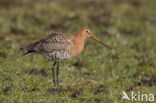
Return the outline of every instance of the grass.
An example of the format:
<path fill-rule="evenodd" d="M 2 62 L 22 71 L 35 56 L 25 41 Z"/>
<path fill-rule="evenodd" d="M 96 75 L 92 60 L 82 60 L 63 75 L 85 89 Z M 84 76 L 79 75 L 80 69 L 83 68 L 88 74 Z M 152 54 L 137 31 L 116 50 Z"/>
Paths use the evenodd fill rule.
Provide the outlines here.
<path fill-rule="evenodd" d="M 155 9 L 156 2 L 153 0 L 149 1 L 145 0 L 94 0 L 81 0 L 77 1 L 67 0 L 32 0 L 21 0 L 2 0 L 0 4 L 0 79 L 0 103 L 52 103 L 122 103 L 131 103 L 131 101 L 125 100 L 121 100 L 122 96 L 122 91 L 126 91 L 129 95 L 133 91 L 147 94 L 151 93 L 156 95 L 156 44 L 155 46 L 156 36 L 155 34 L 156 30 L 156 16 Z M 23 45 L 47 36 L 49 32 L 53 31 L 74 34 L 84 25 L 88 26 L 97 37 L 113 48 L 113 50 L 109 50 L 94 41 L 87 39 L 84 51 L 78 56 L 72 59 L 61 62 L 60 71 L 60 88 L 53 87 L 52 76 L 51 68 L 53 62 L 47 62 L 47 59 L 39 55 L 34 55 L 25 57 L 21 57 L 19 49 Z"/>

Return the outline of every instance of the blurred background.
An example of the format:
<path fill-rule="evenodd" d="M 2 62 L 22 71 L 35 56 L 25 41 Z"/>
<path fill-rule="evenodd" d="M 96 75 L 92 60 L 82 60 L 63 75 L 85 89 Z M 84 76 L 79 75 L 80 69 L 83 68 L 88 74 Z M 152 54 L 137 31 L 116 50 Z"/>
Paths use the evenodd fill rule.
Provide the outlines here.
<path fill-rule="evenodd" d="M 81 102 L 90 103 L 107 103 L 112 102 L 116 103 L 123 102 L 128 103 L 128 101 L 122 101 L 121 99 L 123 90 L 130 92 L 133 90 L 138 92 L 139 91 L 145 93 L 151 93 L 156 94 L 156 44 L 155 46 L 156 38 L 156 0 L 79 0 L 75 1 L 71 0 L 0 0 L 0 79 L 0 102 L 3 103 L 13 102 L 20 103 L 28 102 L 37 103 L 53 102 L 64 103 L 69 102 L 83 103 Z M 110 51 L 88 38 L 86 42 L 85 49 L 82 54 L 75 58 L 61 63 L 61 72 L 60 76 L 61 80 L 61 86 L 59 89 L 54 88 L 52 82 L 52 74 L 50 69 L 53 63 L 47 62 L 47 58 L 37 55 L 22 57 L 19 48 L 24 45 L 45 37 L 51 32 L 60 32 L 74 35 L 82 26 L 88 26 L 95 35 L 114 49 Z"/>

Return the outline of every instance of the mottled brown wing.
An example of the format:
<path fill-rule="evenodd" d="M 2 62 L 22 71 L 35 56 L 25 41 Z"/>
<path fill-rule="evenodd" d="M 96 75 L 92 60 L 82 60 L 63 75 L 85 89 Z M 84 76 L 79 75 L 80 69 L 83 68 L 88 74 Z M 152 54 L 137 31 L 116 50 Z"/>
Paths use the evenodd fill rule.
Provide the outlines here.
<path fill-rule="evenodd" d="M 73 46 L 72 37 L 71 35 L 67 35 L 59 33 L 55 33 L 55 32 L 53 33 L 46 38 L 41 40 L 38 43 L 35 47 L 34 49 L 36 52 L 45 53 L 51 53 L 57 51 L 65 50 L 71 48 Z"/>

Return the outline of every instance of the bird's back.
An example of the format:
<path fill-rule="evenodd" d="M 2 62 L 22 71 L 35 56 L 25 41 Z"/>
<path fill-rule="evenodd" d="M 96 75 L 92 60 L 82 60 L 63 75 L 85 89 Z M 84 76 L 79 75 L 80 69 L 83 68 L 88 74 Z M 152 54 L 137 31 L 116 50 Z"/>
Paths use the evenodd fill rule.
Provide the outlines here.
<path fill-rule="evenodd" d="M 49 59 L 60 60 L 67 59 L 71 57 L 72 50 L 73 44 L 73 39 L 72 41 L 73 36 L 71 35 L 61 34 L 63 33 L 52 32 L 49 36 L 43 39 L 42 39 L 39 41 L 32 43 L 21 48 L 21 50 L 23 50 L 27 52 L 23 54 L 25 55 L 33 53 L 37 53 L 42 54 L 49 58 Z"/>

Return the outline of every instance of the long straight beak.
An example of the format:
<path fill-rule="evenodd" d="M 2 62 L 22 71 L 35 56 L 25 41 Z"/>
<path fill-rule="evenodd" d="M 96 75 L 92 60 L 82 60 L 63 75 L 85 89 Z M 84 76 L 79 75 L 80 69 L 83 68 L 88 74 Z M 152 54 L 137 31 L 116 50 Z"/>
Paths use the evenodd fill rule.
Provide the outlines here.
<path fill-rule="evenodd" d="M 113 49 L 107 45 L 97 38 L 93 35 L 91 35 L 91 38 L 104 46 L 110 49 Z"/>

